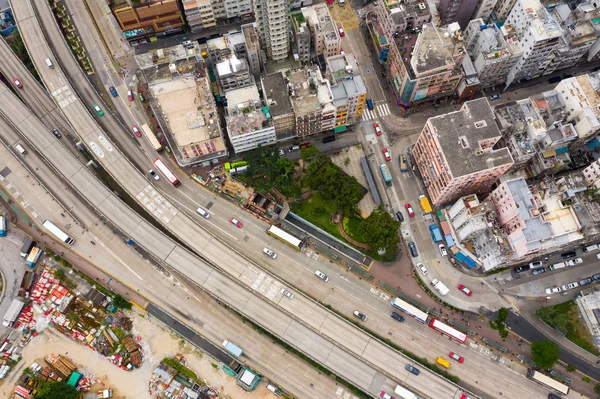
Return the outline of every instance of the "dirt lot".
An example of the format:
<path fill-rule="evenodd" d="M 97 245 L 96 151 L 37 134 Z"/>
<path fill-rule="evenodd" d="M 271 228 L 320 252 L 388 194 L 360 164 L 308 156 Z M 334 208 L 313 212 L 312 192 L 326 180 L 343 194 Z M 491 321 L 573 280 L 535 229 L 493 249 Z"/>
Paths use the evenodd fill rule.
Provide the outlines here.
<path fill-rule="evenodd" d="M 215 369 L 210 358 L 194 350 L 187 344 L 183 345 L 179 338 L 156 323 L 150 321 L 132 312 L 131 316 L 134 322 L 134 334 L 143 337 L 142 345 L 145 355 L 143 364 L 140 369 L 130 372 L 119 369 L 97 353 L 88 348 L 83 346 L 60 334 L 51 328 L 46 330 L 32 341 L 22 352 L 23 359 L 0 388 L 0 397 L 4 398 L 8 397 L 21 373 L 22 369 L 29 366 L 34 361 L 49 353 L 64 354 L 79 366 L 79 370 L 86 374 L 93 374 L 102 381 L 103 385 L 113 388 L 116 398 L 131 399 L 152 398 L 148 392 L 148 381 L 154 369 L 162 358 L 180 353 L 184 354 L 188 362 L 187 366 L 194 371 L 211 386 L 217 388 L 224 397 L 252 399 L 257 398 L 276 398 L 262 383 L 254 392 L 247 393 L 236 384 L 235 380 L 220 369 Z M 101 389 L 100 385 L 92 389 Z"/>

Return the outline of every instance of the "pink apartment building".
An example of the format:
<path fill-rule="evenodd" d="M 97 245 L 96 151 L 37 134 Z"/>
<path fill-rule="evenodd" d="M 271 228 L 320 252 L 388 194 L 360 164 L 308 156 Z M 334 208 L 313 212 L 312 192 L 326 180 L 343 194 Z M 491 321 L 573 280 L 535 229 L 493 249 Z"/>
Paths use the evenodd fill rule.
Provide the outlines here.
<path fill-rule="evenodd" d="M 492 149 L 502 136 L 495 122 L 495 115 L 486 98 L 476 100 L 465 102 L 460 110 L 428 119 L 412 151 L 430 198 L 435 205 L 441 205 L 472 193 L 488 193 L 491 187 L 514 163 L 508 148 Z"/>

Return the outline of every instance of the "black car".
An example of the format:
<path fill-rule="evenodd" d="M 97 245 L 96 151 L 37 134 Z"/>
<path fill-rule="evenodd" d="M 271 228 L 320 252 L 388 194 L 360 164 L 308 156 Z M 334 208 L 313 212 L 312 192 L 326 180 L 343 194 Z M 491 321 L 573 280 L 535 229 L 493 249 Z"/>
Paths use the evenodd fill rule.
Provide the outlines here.
<path fill-rule="evenodd" d="M 575 251 L 571 251 L 569 252 L 568 252 L 561 254 L 561 258 L 566 259 L 568 259 L 576 256 L 576 252 Z"/>
<path fill-rule="evenodd" d="M 538 275 L 546 272 L 546 268 L 544 267 L 536 269 L 534 269 L 532 271 L 532 275 Z"/>
<path fill-rule="evenodd" d="M 530 269 L 530 265 L 522 265 L 524 266 L 519 266 L 514 269 L 514 270 L 516 273 L 520 273 L 524 271 L 526 271 Z"/>
<path fill-rule="evenodd" d="M 551 393 L 549 394 L 548 395 L 548 399 L 562 399 L 561 397 Z"/>
<path fill-rule="evenodd" d="M 59 129 L 53 129 L 53 134 L 54 134 L 56 138 L 61 138 L 62 135 L 61 134 L 58 130 Z"/>
<path fill-rule="evenodd" d="M 409 242 L 409 247 L 411 254 L 413 257 L 417 257 L 418 256 L 418 252 L 414 243 L 415 242 Z"/>
<path fill-rule="evenodd" d="M 398 221 L 403 222 L 404 220 L 402 213 L 399 211 L 397 211 L 396 214 Z"/>
<path fill-rule="evenodd" d="M 400 322 L 404 322 L 404 320 L 405 320 L 403 316 L 395 312 L 392 312 L 391 315 L 392 318 Z"/>
<path fill-rule="evenodd" d="M 420 373 L 419 369 L 418 369 L 413 366 L 409 364 L 406 364 L 405 369 L 413 374 L 418 376 Z"/>

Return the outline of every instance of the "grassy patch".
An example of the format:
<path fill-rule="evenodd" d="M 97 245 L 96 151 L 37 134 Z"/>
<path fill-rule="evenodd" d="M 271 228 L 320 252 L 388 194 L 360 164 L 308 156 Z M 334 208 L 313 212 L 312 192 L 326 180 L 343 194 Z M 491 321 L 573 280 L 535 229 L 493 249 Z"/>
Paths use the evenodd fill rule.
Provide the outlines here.
<path fill-rule="evenodd" d="M 331 216 L 336 211 L 334 203 L 322 197 L 319 193 L 315 193 L 306 200 L 300 203 L 296 203 L 292 204 L 292 211 L 301 217 L 330 234 L 339 239 L 346 242 L 345 238 L 340 233 L 337 226 L 331 222 Z"/>
<path fill-rule="evenodd" d="M 362 243 L 366 242 L 366 241 L 363 235 L 363 231 L 361 227 L 363 220 L 362 218 L 356 215 L 353 215 L 349 217 L 344 216 L 343 221 L 343 227 L 345 232 L 352 238 L 357 241 Z"/>
<path fill-rule="evenodd" d="M 565 334 L 567 339 L 589 352 L 600 357 L 600 351 L 593 345 L 591 337 L 584 324 L 579 319 L 579 312 L 575 301 L 569 301 L 552 306 L 542 307 L 536 311 L 536 315 L 547 324 L 553 328 Z"/>

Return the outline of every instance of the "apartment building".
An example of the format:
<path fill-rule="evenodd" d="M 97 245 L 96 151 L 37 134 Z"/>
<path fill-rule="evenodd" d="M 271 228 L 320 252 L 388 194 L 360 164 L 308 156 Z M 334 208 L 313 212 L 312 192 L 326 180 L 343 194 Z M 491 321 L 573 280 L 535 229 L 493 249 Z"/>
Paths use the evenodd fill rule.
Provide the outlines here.
<path fill-rule="evenodd" d="M 523 52 L 515 30 L 512 25 L 504 25 L 499 29 L 495 24 L 489 25 L 484 24 L 482 19 L 477 19 L 470 22 L 465 32 L 465 40 L 467 51 L 472 60 L 478 76 L 482 88 L 486 88 L 503 85 L 506 81 L 508 74 L 521 57 Z"/>
<path fill-rule="evenodd" d="M 598 40 L 598 33 L 596 30 L 594 21 L 600 16 L 597 9 L 593 6 L 591 2 L 586 2 L 578 5 L 575 10 L 571 10 L 567 4 L 559 4 L 551 12 L 555 20 L 561 24 L 564 33 L 560 38 L 559 43 L 554 52 L 554 57 L 545 69 L 544 74 L 549 74 L 559 70 L 569 68 L 579 64 L 585 60 L 591 48 Z"/>
<path fill-rule="evenodd" d="M 112 11 L 124 35 L 130 44 L 134 45 L 148 40 L 152 37 L 156 38 L 167 32 L 171 33 L 175 33 L 183 30 L 185 23 L 184 17 L 178 5 L 178 0 L 157 0 L 153 1 L 148 1 L 143 4 L 137 4 L 132 6 L 128 4 L 116 7 Z"/>
<path fill-rule="evenodd" d="M 472 19 L 481 19 L 487 22 L 490 18 L 495 7 L 498 1 L 499 0 L 480 0 L 473 14 Z"/>
<path fill-rule="evenodd" d="M 505 148 L 494 150 L 495 145 L 502 136 L 496 124 L 494 112 L 485 98 L 465 102 L 459 111 L 429 118 L 418 138 L 412 153 L 430 198 L 435 205 L 442 205 L 465 195 L 476 193 L 487 193 L 492 185 L 514 164 L 509 151 Z"/>
<path fill-rule="evenodd" d="M 277 61 L 281 61 L 287 58 L 290 50 L 290 22 L 288 14 L 290 5 L 290 0 L 257 0 L 253 2 L 255 18 L 260 40 L 268 58 Z"/>
<path fill-rule="evenodd" d="M 242 32 L 244 36 L 244 41 L 246 48 L 246 55 L 250 70 L 257 82 L 259 78 L 263 67 L 261 67 L 266 61 L 266 56 L 263 50 L 261 49 L 259 37 L 254 23 L 241 25 Z"/>
<path fill-rule="evenodd" d="M 311 53 L 311 33 L 306 20 L 302 12 L 301 11 L 290 14 L 292 28 L 293 40 L 294 45 L 293 50 L 294 54 L 294 58 L 304 64 L 308 63 L 310 61 Z"/>
<path fill-rule="evenodd" d="M 584 181 L 587 187 L 591 187 L 595 189 L 600 189 L 600 160 L 595 160 L 597 161 L 592 162 L 589 166 L 584 169 L 582 173 L 584 177 Z"/>
<path fill-rule="evenodd" d="M 346 53 L 327 58 L 327 68 L 330 85 L 330 89 L 333 97 L 333 103 L 336 107 L 335 120 L 335 126 L 341 131 L 343 126 L 354 124 L 360 120 L 365 106 L 367 95 L 366 87 L 358 70 L 355 59 L 352 55 Z"/>
<path fill-rule="evenodd" d="M 240 18 L 243 21 L 253 20 L 253 6 L 251 0 L 223 0 L 227 20 L 232 20 L 236 18 Z"/>
<path fill-rule="evenodd" d="M 226 95 L 229 101 L 226 110 L 226 123 L 229 140 L 236 154 L 251 150 L 258 147 L 275 143 L 277 139 L 272 119 L 267 107 L 263 107 L 260 98 L 259 92 L 255 84 L 247 87 L 227 91 Z"/>
<path fill-rule="evenodd" d="M 216 73 L 218 80 L 221 94 L 223 94 L 227 91 L 247 86 L 254 84 L 254 79 L 249 69 L 248 64 L 245 58 L 238 58 L 234 55 L 229 58 L 222 61 L 216 64 Z"/>
<path fill-rule="evenodd" d="M 375 3 L 374 9 L 378 20 L 384 30 L 384 33 L 389 37 L 406 31 L 421 30 L 424 24 L 431 22 L 432 18 L 428 8 L 423 2 L 413 3 L 396 3 L 392 4 L 381 1 Z"/>
<path fill-rule="evenodd" d="M 560 41 L 563 31 L 560 25 L 537 0 L 517 0 L 505 23 L 513 25 L 520 42 L 522 53 L 521 57 L 508 74 L 506 87 L 515 82 L 532 79 L 541 75 L 554 58 L 554 52 Z"/>
<path fill-rule="evenodd" d="M 456 22 L 460 25 L 461 29 L 465 29 L 468 23 L 471 19 L 480 0 L 440 0 L 438 7 L 438 11 L 440 16 L 440 21 L 439 26 L 444 26 Z"/>
<path fill-rule="evenodd" d="M 511 169 L 513 171 L 524 169 L 536 155 L 536 150 L 531 139 L 545 133 L 546 126 L 544 122 L 529 98 L 517 101 L 503 104 L 495 106 L 494 110 L 497 124 L 502 134 L 502 138 L 498 144 L 498 148 L 508 148 L 514 163 Z"/>
<path fill-rule="evenodd" d="M 289 91 L 295 115 L 296 135 L 301 138 L 311 136 L 327 130 L 333 130 L 336 126 L 336 107 L 333 102 L 333 97 L 328 80 L 324 79 L 319 68 L 313 67 L 307 67 L 291 72 L 287 78 Z"/>
<path fill-rule="evenodd" d="M 277 141 L 288 139 L 292 138 L 296 136 L 295 119 L 295 115 L 290 96 L 286 80 L 282 72 L 277 72 L 266 75 L 261 78 L 262 93 L 273 122 Z"/>
<path fill-rule="evenodd" d="M 341 39 L 336 25 L 329 12 L 329 9 L 326 3 L 321 3 L 309 7 L 305 7 L 301 9 L 304 18 L 307 23 L 311 33 L 311 41 L 315 55 L 322 55 L 328 57 L 340 54 L 341 44 Z"/>
<path fill-rule="evenodd" d="M 505 21 L 515 4 L 517 0 L 497 0 L 492 13 L 491 19 L 495 21 Z"/>
<path fill-rule="evenodd" d="M 187 23 L 192 32 L 196 32 L 216 26 L 217 21 L 212 6 L 211 0 L 182 0 L 182 5 Z"/>

